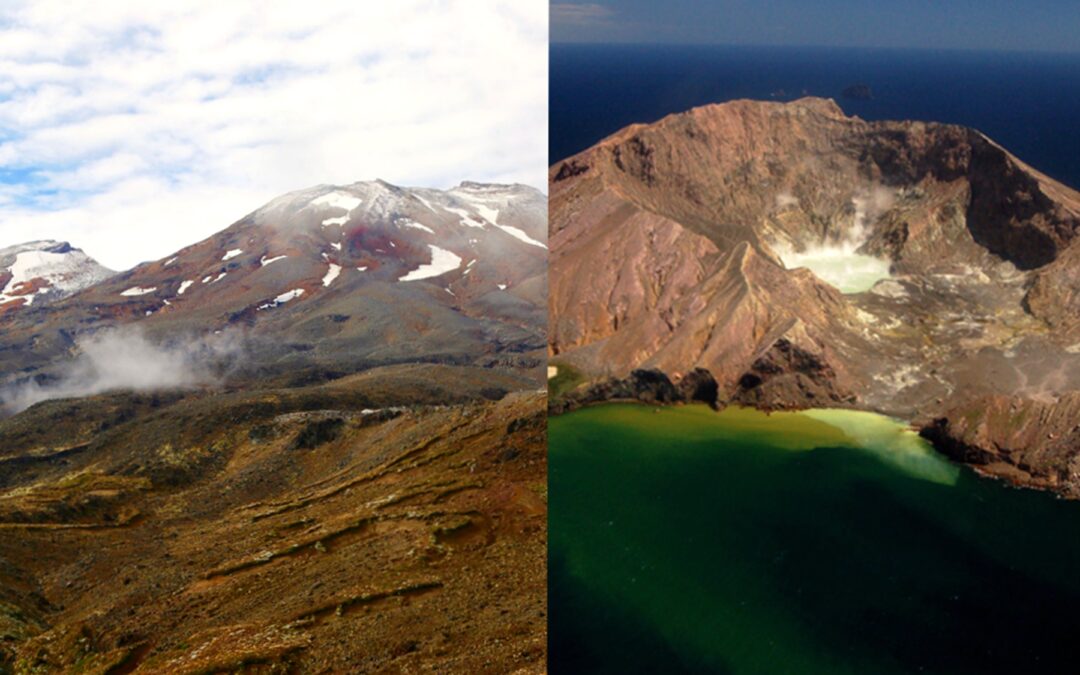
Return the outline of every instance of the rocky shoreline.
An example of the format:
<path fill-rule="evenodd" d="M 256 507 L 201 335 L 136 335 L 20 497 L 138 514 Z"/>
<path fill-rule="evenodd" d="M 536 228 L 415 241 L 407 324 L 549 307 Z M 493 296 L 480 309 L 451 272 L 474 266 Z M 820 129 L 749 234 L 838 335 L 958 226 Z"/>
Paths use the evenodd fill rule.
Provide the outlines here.
<path fill-rule="evenodd" d="M 921 425 L 920 434 L 952 460 L 971 466 L 983 474 L 1005 479 L 1017 485 L 1045 489 L 1071 499 L 1080 499 L 1080 391 L 1070 391 L 1053 401 L 1042 401 L 998 395 L 979 398 L 966 405 L 959 406 Z"/>
<path fill-rule="evenodd" d="M 914 420 L 911 425 L 942 454 L 952 461 L 969 467 L 984 477 L 1004 480 L 1018 487 L 1050 491 L 1069 499 L 1080 499 L 1080 392 L 1070 392 L 1054 403 L 1032 401 L 1016 397 L 994 396 L 978 399 L 965 406 L 954 408 L 939 416 Z M 817 407 L 865 409 L 852 400 L 823 400 L 817 403 L 814 397 L 772 398 L 770 403 L 741 389 L 733 397 L 723 397 L 717 381 L 707 369 L 695 368 L 683 376 L 673 378 L 658 369 L 636 369 L 624 378 L 612 377 L 584 384 L 562 396 L 548 398 L 548 415 L 560 415 L 580 408 L 617 402 L 636 402 L 651 406 L 703 403 L 717 410 L 733 404 L 768 412 L 804 410 Z"/>

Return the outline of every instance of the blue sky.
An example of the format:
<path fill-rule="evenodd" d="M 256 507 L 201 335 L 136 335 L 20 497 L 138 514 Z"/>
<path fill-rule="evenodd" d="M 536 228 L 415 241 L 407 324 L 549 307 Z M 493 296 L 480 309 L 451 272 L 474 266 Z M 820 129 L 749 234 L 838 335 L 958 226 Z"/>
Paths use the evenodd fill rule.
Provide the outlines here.
<path fill-rule="evenodd" d="M 1080 52 L 1080 3 L 1070 0 L 715 0 L 599 0 L 587 2 L 556 2 L 552 4 L 551 38 L 557 42 L 591 42 L 721 44 L 869 47 Z"/>
<path fill-rule="evenodd" d="M 214 233 L 279 194 L 321 183 L 343 183 L 380 178 L 402 185 L 449 187 L 463 180 L 521 182 L 542 188 L 546 185 L 548 3 L 544 0 L 397 0 L 389 2 L 262 0 L 192 0 L 141 3 L 128 0 L 0 0 L 0 247 L 42 238 L 67 240 L 116 270 L 163 256 Z"/>

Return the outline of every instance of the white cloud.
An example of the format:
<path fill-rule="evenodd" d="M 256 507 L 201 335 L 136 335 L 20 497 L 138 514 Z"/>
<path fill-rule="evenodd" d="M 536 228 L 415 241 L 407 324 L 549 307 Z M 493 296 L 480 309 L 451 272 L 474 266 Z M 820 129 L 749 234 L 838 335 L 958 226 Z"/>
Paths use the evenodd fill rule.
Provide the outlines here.
<path fill-rule="evenodd" d="M 542 0 L 399 0 L 389 3 L 340 1 L 131 3 L 124 0 L 89 2 L 39 0 L 4 5 L 0 12 L 0 246 L 36 238 L 67 239 L 107 265 L 124 269 L 142 260 L 158 258 L 221 229 L 277 194 L 319 183 L 346 183 L 380 177 L 397 184 L 448 187 L 463 179 L 522 182 L 544 188 L 547 162 L 547 3 Z"/>

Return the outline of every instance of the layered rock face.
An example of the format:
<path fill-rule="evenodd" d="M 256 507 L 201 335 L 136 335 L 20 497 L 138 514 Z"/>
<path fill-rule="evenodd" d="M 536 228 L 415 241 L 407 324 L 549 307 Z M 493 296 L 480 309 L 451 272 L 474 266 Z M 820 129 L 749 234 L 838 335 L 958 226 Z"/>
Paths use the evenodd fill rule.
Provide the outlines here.
<path fill-rule="evenodd" d="M 550 358 L 584 373 L 589 381 L 626 377 L 633 369 L 658 369 L 675 380 L 695 368 L 707 369 L 718 381 L 720 398 L 769 409 L 851 405 L 929 423 L 986 396 L 1005 395 L 1052 406 L 1067 392 L 1080 388 L 1080 194 L 1034 170 L 977 131 L 957 126 L 916 122 L 868 122 L 847 116 L 830 100 L 804 99 L 790 103 L 739 101 L 693 109 L 649 125 L 634 125 L 551 167 Z M 843 283 L 867 263 L 884 277 L 855 293 Z"/>

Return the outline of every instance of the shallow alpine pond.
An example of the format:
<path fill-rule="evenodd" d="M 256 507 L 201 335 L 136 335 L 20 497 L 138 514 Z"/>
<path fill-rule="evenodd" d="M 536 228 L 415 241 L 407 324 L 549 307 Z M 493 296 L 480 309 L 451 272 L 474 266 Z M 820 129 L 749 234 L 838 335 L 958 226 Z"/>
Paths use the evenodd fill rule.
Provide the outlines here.
<path fill-rule="evenodd" d="M 551 673 L 1049 673 L 1076 672 L 1075 639 L 1080 633 L 1080 504 L 980 477 L 945 460 L 902 423 L 870 413 L 827 410 L 771 414 L 733 407 L 718 414 L 704 406 L 657 407 L 609 403 L 549 419 L 550 540 L 549 544 L 550 666 Z"/>

